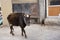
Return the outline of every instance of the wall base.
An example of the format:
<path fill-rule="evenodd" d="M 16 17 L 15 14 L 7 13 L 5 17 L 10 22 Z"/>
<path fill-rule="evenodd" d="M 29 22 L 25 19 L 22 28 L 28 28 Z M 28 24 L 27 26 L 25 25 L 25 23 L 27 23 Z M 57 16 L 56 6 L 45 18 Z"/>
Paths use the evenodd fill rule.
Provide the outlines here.
<path fill-rule="evenodd" d="M 45 24 L 54 25 L 60 25 L 60 19 L 58 18 L 46 18 L 45 20 Z"/>

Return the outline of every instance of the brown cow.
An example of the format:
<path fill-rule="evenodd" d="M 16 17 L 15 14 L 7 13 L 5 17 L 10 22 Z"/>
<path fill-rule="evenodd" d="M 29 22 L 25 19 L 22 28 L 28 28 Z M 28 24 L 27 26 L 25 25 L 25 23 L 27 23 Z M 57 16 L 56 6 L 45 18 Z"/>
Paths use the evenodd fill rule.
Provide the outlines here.
<path fill-rule="evenodd" d="M 26 33 L 24 29 L 26 26 L 25 19 L 24 21 L 25 16 L 24 18 L 24 13 L 10 13 L 12 14 L 8 15 L 7 19 L 9 23 L 11 31 L 9 32 L 13 35 L 14 35 L 13 30 L 13 26 L 20 26 L 22 31 L 22 37 L 24 32 L 25 38 L 27 38 L 27 37 Z"/>

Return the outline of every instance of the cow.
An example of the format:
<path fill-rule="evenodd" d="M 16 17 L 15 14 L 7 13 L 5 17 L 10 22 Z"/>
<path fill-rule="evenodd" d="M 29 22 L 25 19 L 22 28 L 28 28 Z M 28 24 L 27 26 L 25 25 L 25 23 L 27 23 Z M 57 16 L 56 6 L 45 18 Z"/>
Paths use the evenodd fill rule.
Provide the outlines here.
<path fill-rule="evenodd" d="M 12 13 L 8 15 L 7 19 L 10 26 L 10 31 L 11 29 L 10 34 L 14 35 L 13 30 L 14 30 L 13 26 L 20 26 L 22 32 L 21 35 L 23 36 L 24 35 L 26 39 L 27 37 L 24 27 L 25 28 L 26 27 L 26 23 L 25 20 L 26 22 L 25 18 L 24 13 Z"/>

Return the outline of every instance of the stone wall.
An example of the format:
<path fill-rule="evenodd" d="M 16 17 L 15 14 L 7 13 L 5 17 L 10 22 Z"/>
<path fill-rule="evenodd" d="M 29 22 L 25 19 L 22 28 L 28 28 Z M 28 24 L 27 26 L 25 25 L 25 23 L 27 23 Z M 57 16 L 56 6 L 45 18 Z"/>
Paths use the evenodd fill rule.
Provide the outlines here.
<path fill-rule="evenodd" d="M 39 8 L 40 12 L 39 10 L 40 16 L 40 23 L 45 17 L 45 0 L 39 0 Z"/>
<path fill-rule="evenodd" d="M 8 24 L 7 17 L 11 12 L 12 14 L 12 4 L 11 0 L 1 0 L 1 6 L 3 19 L 3 25 L 7 25 Z"/>

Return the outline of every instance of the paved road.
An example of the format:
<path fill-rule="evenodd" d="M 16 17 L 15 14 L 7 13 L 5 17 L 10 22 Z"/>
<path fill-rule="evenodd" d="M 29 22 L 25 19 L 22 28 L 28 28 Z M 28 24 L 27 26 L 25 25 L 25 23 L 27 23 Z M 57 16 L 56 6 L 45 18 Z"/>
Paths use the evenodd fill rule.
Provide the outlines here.
<path fill-rule="evenodd" d="M 14 27 L 14 30 L 15 36 L 13 36 L 9 33 L 10 31 L 9 27 L 6 27 L 0 28 L 0 40 L 56 40 L 60 40 L 60 26 L 49 26 L 45 25 L 47 26 L 42 26 L 38 24 L 30 24 L 32 25 L 28 26 L 25 28 L 28 38 L 26 39 L 25 38 L 21 36 L 21 31 L 20 27 Z"/>

